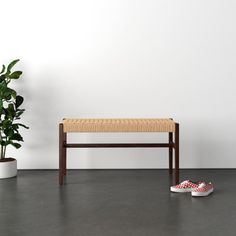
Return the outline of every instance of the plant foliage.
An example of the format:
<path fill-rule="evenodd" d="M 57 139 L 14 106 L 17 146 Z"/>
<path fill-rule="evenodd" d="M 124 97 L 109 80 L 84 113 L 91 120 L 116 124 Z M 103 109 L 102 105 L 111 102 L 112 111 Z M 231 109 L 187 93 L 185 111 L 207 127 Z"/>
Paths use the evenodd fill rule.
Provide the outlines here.
<path fill-rule="evenodd" d="M 7 66 L 3 65 L 0 71 L 0 148 L 0 159 L 5 158 L 6 152 L 6 146 L 11 145 L 18 149 L 21 145 L 20 142 L 23 142 L 23 138 L 19 132 L 19 128 L 22 127 L 28 129 L 28 127 L 20 123 L 21 116 L 25 111 L 25 109 L 22 109 L 21 106 L 24 100 L 23 96 L 18 95 L 16 91 L 9 87 L 11 81 L 19 79 L 22 74 L 22 71 L 13 71 L 13 68 L 19 60 L 19 59 L 13 61 Z"/>

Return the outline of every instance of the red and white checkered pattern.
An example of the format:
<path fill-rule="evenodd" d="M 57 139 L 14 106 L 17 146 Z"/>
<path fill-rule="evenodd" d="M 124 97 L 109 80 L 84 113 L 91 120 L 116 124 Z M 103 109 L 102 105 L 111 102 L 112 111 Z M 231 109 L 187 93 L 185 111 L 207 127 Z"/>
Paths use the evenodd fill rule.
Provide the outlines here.
<path fill-rule="evenodd" d="M 181 183 L 175 186 L 173 186 L 169 189 L 173 192 L 190 192 L 197 188 L 199 185 L 199 183 L 194 183 L 189 180 L 186 180 Z"/>
<path fill-rule="evenodd" d="M 197 188 L 192 191 L 192 196 L 208 196 L 211 192 L 212 194 L 214 187 L 213 189 L 213 184 L 211 183 L 205 184 L 207 183 L 201 183 Z"/>

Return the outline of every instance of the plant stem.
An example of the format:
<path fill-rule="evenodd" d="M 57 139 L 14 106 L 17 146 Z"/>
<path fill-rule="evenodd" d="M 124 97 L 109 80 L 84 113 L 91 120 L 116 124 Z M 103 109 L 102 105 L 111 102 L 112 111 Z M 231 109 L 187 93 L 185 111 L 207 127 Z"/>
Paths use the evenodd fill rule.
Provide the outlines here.
<path fill-rule="evenodd" d="M 1 145 L 0 159 L 3 159 L 3 146 Z M 0 132 L 0 141 L 2 141 L 2 137 Z"/>
<path fill-rule="evenodd" d="M 3 159 L 4 158 L 3 153 L 3 146 L 1 144 L 1 155 L 0 159 Z"/>
<path fill-rule="evenodd" d="M 5 158 L 6 154 L 6 146 L 4 146 L 3 149 L 3 158 Z"/>

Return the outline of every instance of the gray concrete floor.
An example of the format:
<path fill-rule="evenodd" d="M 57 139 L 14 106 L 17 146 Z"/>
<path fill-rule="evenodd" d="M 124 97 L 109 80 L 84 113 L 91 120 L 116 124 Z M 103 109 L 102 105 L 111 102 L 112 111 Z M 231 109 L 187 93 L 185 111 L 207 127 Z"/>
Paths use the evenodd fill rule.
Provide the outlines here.
<path fill-rule="evenodd" d="M 67 184 L 62 187 L 58 187 L 58 171 L 18 171 L 18 178 L 0 180 L 0 236 L 60 236 L 64 235 L 77 236 L 151 236 L 179 235 L 183 236 L 216 235 L 236 236 L 236 229 L 236 170 L 181 170 L 181 179 L 202 180 L 211 180 L 215 185 L 215 192 L 210 196 L 203 198 L 194 198 L 189 194 L 175 194 L 169 192 L 169 180 L 167 170 L 82 170 L 78 171 L 68 171 Z"/>

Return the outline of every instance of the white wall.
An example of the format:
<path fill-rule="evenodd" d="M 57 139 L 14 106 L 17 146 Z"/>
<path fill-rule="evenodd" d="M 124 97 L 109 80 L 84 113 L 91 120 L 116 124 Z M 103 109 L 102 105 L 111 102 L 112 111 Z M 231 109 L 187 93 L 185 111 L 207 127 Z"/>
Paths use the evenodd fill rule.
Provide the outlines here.
<path fill-rule="evenodd" d="M 236 167 L 236 107 L 236 95 L 235 91 L 236 81 L 236 2 L 232 0 L 118 0 L 72 0 L 65 1 L 53 0 L 10 0 L 1 2 L 1 11 L 0 16 L 1 28 L 0 47 L 1 63 L 8 63 L 11 59 L 20 58 L 19 68 L 24 71 L 24 76 L 16 85 L 20 93 L 24 95 L 26 112 L 23 121 L 30 126 L 30 130 L 22 130 L 26 142 L 20 150 L 9 149 L 7 154 L 18 158 L 19 168 L 58 168 L 58 124 L 63 117 L 172 117 L 180 122 L 181 138 L 181 168 L 215 168 Z M 69 150 L 69 167 L 75 168 L 167 168 L 167 152 L 159 149 L 99 149 L 87 150 Z M 69 140 L 114 142 L 127 141 L 154 142 L 160 138 L 157 134 L 103 134 L 85 135 L 73 135 Z"/>

